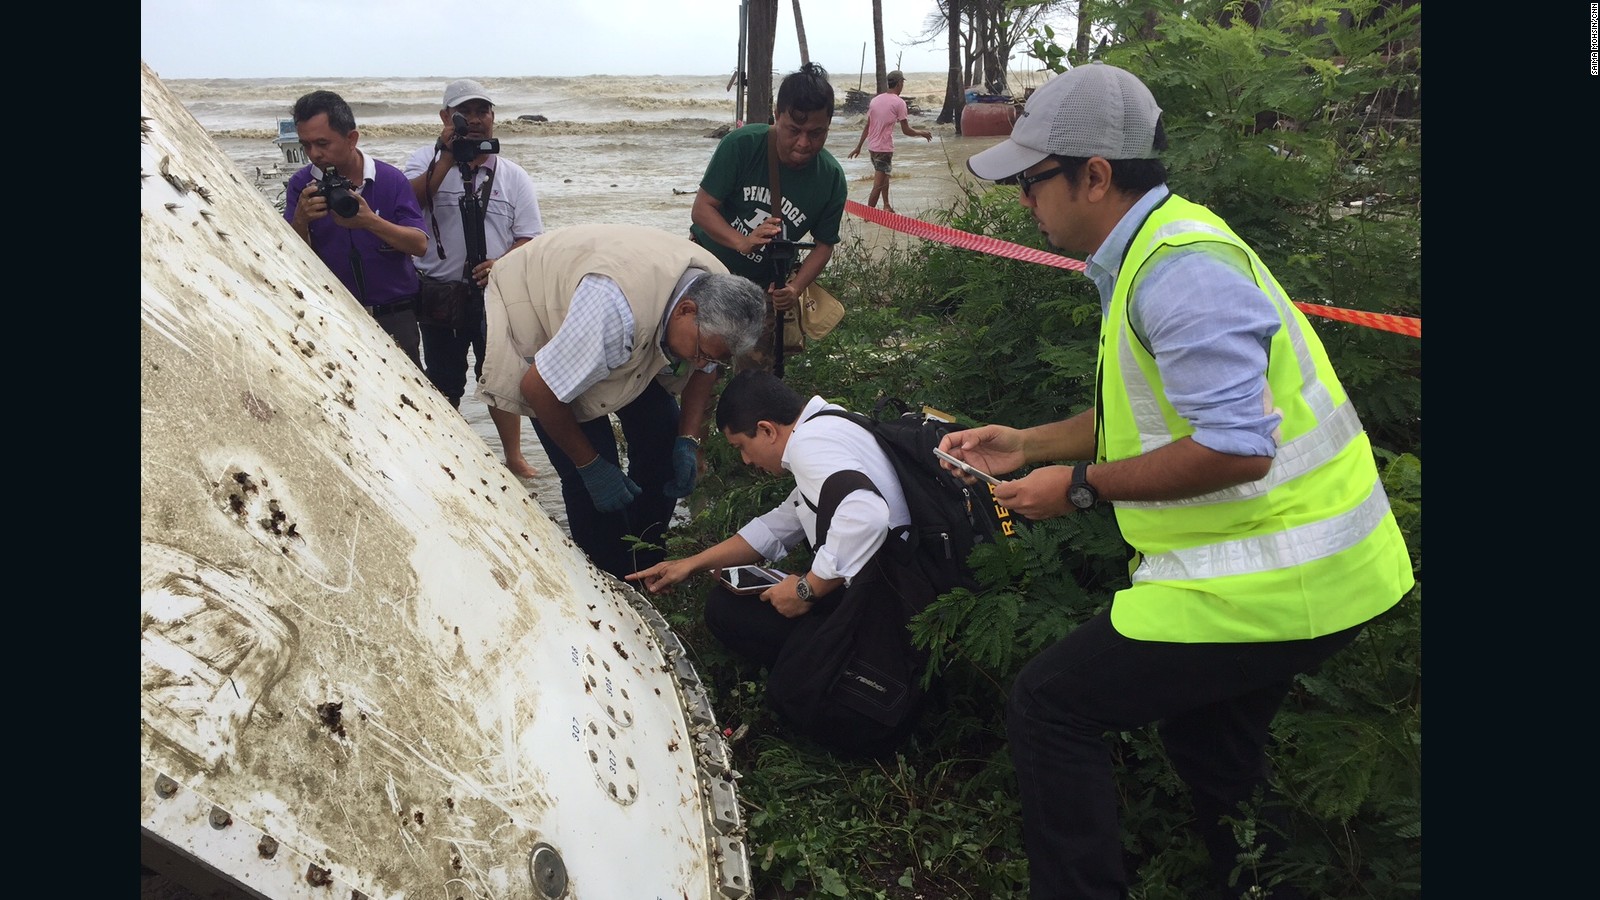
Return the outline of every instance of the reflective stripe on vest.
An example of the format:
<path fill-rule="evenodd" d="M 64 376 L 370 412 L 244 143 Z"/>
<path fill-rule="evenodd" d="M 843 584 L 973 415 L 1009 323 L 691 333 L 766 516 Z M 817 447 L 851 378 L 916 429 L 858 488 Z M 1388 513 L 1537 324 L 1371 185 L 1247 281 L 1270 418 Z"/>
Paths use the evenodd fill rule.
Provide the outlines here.
<path fill-rule="evenodd" d="M 1301 376 L 1301 394 L 1319 421 L 1326 419 L 1333 413 L 1334 403 L 1316 373 L 1316 366 L 1299 319 L 1288 311 L 1293 307 L 1257 256 L 1243 247 L 1232 235 L 1207 223 L 1193 220 L 1180 220 L 1161 225 L 1153 231 L 1148 246 L 1156 246 L 1168 239 L 1200 233 L 1214 235 L 1218 241 L 1245 249 L 1258 285 L 1278 309 L 1280 320 L 1284 322 Z M 1149 452 L 1172 441 L 1172 436 L 1166 427 L 1155 391 L 1145 379 L 1134 357 L 1131 336 L 1124 334 L 1118 344 L 1126 387 L 1138 426 L 1141 452 Z M 1132 327 L 1124 316 L 1118 326 L 1125 331 Z"/>
<path fill-rule="evenodd" d="M 1337 554 L 1365 540 L 1391 511 L 1381 481 L 1376 481 L 1366 500 L 1344 514 L 1281 532 L 1144 556 L 1132 577 L 1133 581 L 1205 579 L 1265 572 L 1301 565 Z"/>
<path fill-rule="evenodd" d="M 1347 402 L 1338 407 L 1329 418 L 1321 422 L 1310 432 L 1280 447 L 1267 475 L 1258 480 L 1179 500 L 1145 501 L 1115 501 L 1115 507 L 1126 509 L 1152 509 L 1202 505 L 1248 498 L 1263 494 L 1284 483 L 1307 473 L 1330 460 L 1364 432 L 1352 405 Z"/>

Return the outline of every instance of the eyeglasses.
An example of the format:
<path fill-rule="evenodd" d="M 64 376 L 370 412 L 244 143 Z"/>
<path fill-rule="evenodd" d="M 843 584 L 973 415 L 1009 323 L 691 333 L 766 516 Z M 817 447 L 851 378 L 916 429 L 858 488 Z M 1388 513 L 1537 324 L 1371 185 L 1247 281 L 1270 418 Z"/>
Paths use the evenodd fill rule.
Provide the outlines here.
<path fill-rule="evenodd" d="M 720 367 L 728 365 L 730 361 L 722 358 L 710 356 L 703 352 L 702 343 L 702 330 L 697 320 L 697 342 L 693 359 Z"/>
<path fill-rule="evenodd" d="M 1018 174 L 1016 180 L 1022 195 L 1026 197 L 1031 197 L 1030 190 L 1033 185 L 1065 173 L 1064 167 L 1058 166 L 1032 176 Z"/>

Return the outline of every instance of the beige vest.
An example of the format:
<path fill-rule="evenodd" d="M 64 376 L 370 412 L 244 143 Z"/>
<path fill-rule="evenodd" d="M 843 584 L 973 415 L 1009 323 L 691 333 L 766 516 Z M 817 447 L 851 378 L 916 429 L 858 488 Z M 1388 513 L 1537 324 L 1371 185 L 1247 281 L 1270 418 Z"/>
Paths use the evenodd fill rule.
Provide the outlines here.
<path fill-rule="evenodd" d="M 561 328 L 580 280 L 588 274 L 604 275 L 616 282 L 627 299 L 634 317 L 633 350 L 627 361 L 570 403 L 577 421 L 586 422 L 608 414 L 636 399 L 670 362 L 659 345 L 662 322 L 679 279 L 692 267 L 720 274 L 728 270 L 713 254 L 688 239 L 651 227 L 628 225 L 579 225 L 549 231 L 502 256 L 492 268 L 485 295 L 486 336 L 485 359 L 477 396 L 489 405 L 525 415 L 535 415 L 521 393 L 520 383 L 536 353 Z M 685 377 L 660 379 L 674 394 L 681 390 Z"/>

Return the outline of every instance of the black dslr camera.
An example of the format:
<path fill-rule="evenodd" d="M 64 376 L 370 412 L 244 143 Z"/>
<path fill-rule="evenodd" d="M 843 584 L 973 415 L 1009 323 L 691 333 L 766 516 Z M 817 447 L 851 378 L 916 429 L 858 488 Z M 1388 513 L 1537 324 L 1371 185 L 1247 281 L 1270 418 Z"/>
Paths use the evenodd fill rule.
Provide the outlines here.
<path fill-rule="evenodd" d="M 329 209 L 342 218 L 351 218 L 359 214 L 360 204 L 354 192 L 357 186 L 330 167 L 324 173 L 321 183 L 321 187 L 315 195 L 326 198 Z"/>
<path fill-rule="evenodd" d="M 500 150 L 499 140 L 493 138 L 477 139 L 466 136 L 468 125 L 466 118 L 460 113 L 453 113 L 452 121 L 456 136 L 452 141 L 449 148 L 455 163 L 467 166 L 481 154 L 498 154 Z"/>

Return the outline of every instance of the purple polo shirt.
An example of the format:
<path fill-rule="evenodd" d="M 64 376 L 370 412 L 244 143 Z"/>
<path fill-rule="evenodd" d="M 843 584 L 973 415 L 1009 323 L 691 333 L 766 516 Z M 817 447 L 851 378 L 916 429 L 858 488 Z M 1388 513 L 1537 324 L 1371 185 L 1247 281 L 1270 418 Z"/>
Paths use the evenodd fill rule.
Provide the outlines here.
<path fill-rule="evenodd" d="M 336 224 L 336 213 L 310 223 L 311 246 L 326 265 L 364 306 L 378 306 L 413 297 L 418 293 L 418 281 L 413 259 L 403 252 L 387 245 L 369 231 L 343 228 Z M 427 227 L 414 193 L 408 181 L 396 167 L 363 154 L 366 162 L 366 181 L 360 193 L 375 213 L 389 222 L 427 232 Z M 301 192 L 310 181 L 321 174 L 308 165 L 294 174 L 288 182 L 284 215 L 287 222 L 293 223 Z M 360 256 L 365 293 L 358 286 L 350 256 L 352 245 Z"/>

